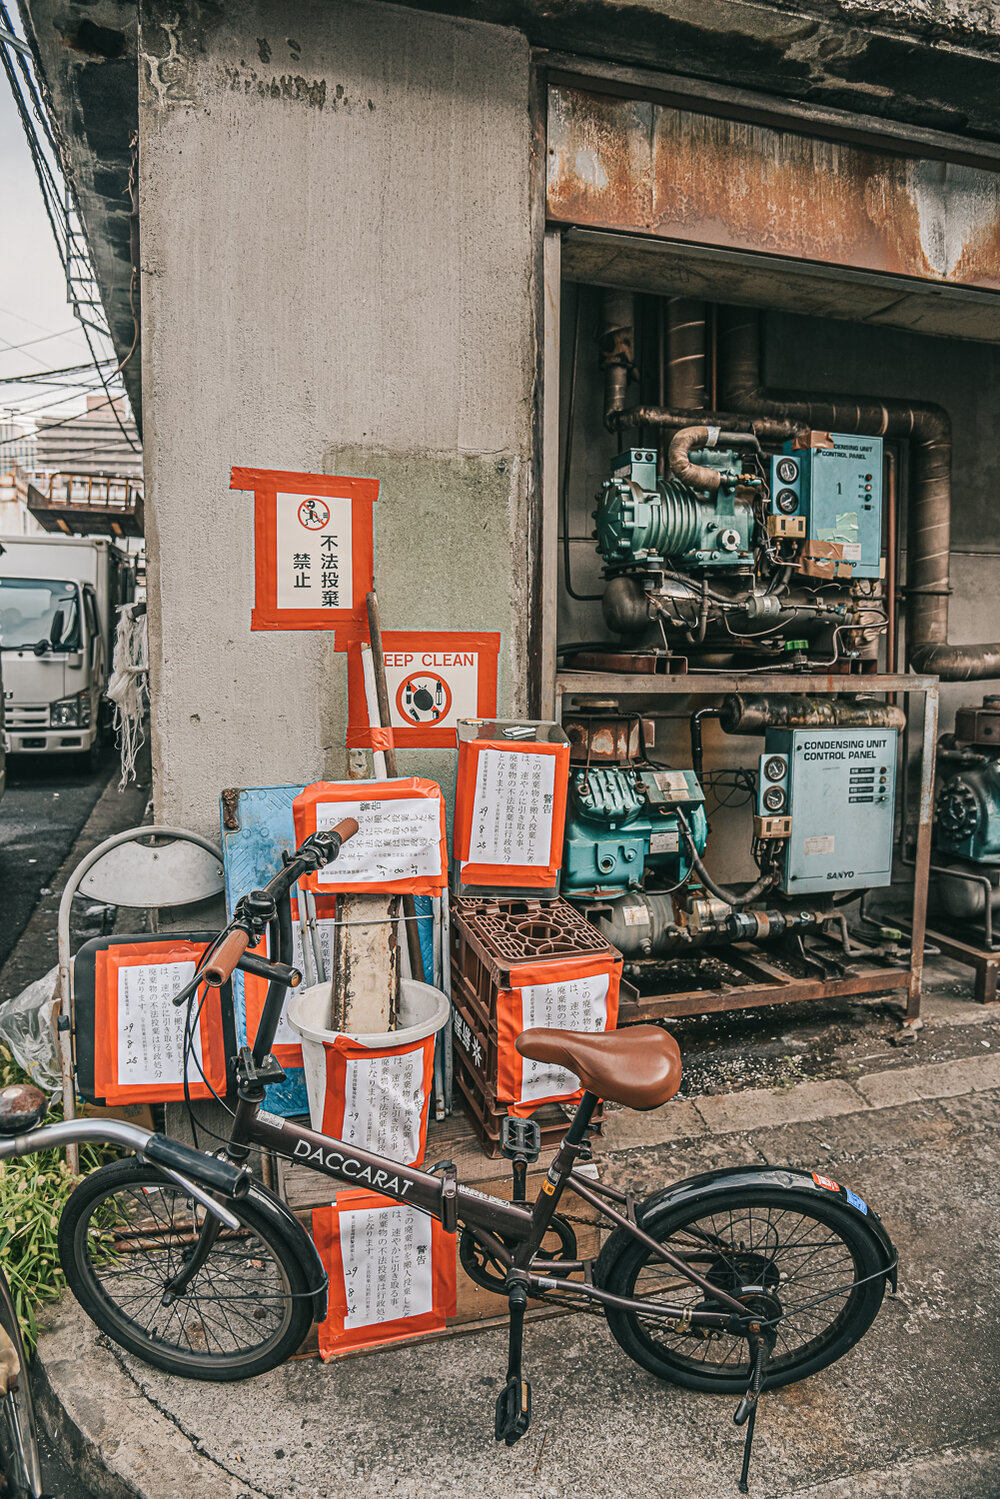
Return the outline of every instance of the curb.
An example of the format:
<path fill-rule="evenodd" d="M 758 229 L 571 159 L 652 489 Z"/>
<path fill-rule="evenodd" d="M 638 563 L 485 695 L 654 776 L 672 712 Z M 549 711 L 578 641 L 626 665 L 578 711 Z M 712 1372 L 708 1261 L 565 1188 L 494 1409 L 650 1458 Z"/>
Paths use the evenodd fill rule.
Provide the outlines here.
<path fill-rule="evenodd" d="M 713 1136 L 805 1123 L 843 1115 L 871 1113 L 886 1108 L 1000 1088 L 1000 1053 L 908 1067 L 904 1066 L 862 1077 L 854 1083 L 843 1080 L 802 1083 L 781 1091 L 764 1089 L 673 1101 L 642 1115 L 625 1109 L 607 1114 L 599 1155 L 608 1154 Z"/>
<path fill-rule="evenodd" d="M 137 1386 L 68 1292 L 42 1337 L 33 1365 L 32 1385 L 39 1419 L 52 1443 L 96 1499 L 177 1499 L 177 1495 L 212 1495 L 224 1499 L 261 1499 L 261 1491 L 241 1482 L 196 1448 L 196 1442 L 166 1413 L 158 1408 Z M 95 1347 L 103 1353 L 98 1381 L 94 1381 L 90 1360 Z"/>

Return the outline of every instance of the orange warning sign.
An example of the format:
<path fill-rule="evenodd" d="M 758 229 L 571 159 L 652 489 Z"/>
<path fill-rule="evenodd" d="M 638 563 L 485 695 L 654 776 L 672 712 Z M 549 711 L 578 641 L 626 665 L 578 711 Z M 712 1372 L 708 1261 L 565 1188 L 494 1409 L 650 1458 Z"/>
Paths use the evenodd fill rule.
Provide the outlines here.
<path fill-rule="evenodd" d="M 385 668 L 390 705 L 392 740 L 397 747 L 455 747 L 457 721 L 461 718 L 491 718 L 496 712 L 500 633 L 385 631 L 383 637 Z M 349 723 L 347 737 L 348 747 L 381 748 L 380 731 L 370 727 L 361 642 L 368 641 L 365 628 L 352 626 L 338 632 L 334 645 L 348 654 Z"/>
<path fill-rule="evenodd" d="M 251 630 L 333 629 L 366 618 L 366 594 L 373 589 L 373 505 L 379 490 L 378 480 L 233 467 L 229 487 L 255 492 L 255 599 L 251 617 Z"/>

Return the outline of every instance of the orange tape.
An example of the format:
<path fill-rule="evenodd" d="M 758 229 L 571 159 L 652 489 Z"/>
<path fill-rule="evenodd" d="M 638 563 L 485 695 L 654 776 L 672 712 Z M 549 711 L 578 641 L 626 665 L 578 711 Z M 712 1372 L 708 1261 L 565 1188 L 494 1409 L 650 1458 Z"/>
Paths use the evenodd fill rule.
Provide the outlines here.
<path fill-rule="evenodd" d="M 353 1349 L 391 1343 L 444 1329 L 447 1317 L 457 1315 L 456 1236 L 447 1234 L 438 1220 L 431 1218 L 431 1309 L 416 1315 L 392 1318 L 358 1327 L 346 1328 L 349 1312 L 341 1238 L 341 1217 L 353 1211 L 398 1207 L 395 1201 L 372 1191 L 356 1189 L 337 1193 L 334 1205 L 312 1210 L 312 1235 L 329 1278 L 329 1307 L 327 1316 L 318 1329 L 320 1355 L 325 1359 Z M 426 1223 L 427 1217 L 413 1209 L 406 1209 Z"/>
<path fill-rule="evenodd" d="M 557 885 L 561 865 L 567 801 L 569 770 L 569 745 L 516 741 L 465 740 L 459 743 L 453 843 L 455 855 L 461 866 L 461 881 L 466 885 L 496 888 L 551 889 Z M 473 812 L 480 757 L 484 751 L 552 755 L 556 760 L 551 835 L 548 860 L 545 866 L 483 863 L 471 862 L 470 857 Z"/>
<path fill-rule="evenodd" d="M 441 788 L 435 782 L 417 777 L 380 782 L 319 782 L 305 788 L 293 801 L 293 813 L 297 842 L 301 842 L 317 830 L 317 807 L 322 804 L 348 803 L 359 805 L 358 821 L 364 823 L 364 802 L 402 800 L 421 798 L 435 799 L 438 805 L 439 855 L 435 872 L 392 880 L 319 880 L 319 872 L 304 877 L 301 883 L 305 888 L 318 894 L 367 892 L 390 893 L 406 893 L 435 896 L 447 883 L 447 853 L 444 804 Z M 328 867 L 336 875 L 337 864 Z"/>
<path fill-rule="evenodd" d="M 578 963 L 568 959 L 519 966 L 517 970 L 518 986 L 499 992 L 497 999 L 498 1064 L 497 1093 L 498 1101 L 508 1103 L 511 1112 L 527 1115 L 550 1101 L 578 1101 L 582 1096 L 582 1089 L 526 1101 L 522 1099 L 524 1059 L 515 1047 L 516 1038 L 525 1030 L 523 991 L 525 986 L 564 983 L 608 974 L 609 983 L 605 1001 L 607 1013 L 604 1031 L 615 1030 L 617 1023 L 622 959 L 605 955 Z"/>
<path fill-rule="evenodd" d="M 340 1034 L 333 1043 L 325 1043 L 327 1088 L 321 1132 L 337 1140 L 343 1140 L 347 1105 L 347 1071 L 348 1063 L 406 1056 L 422 1052 L 421 1104 L 418 1151 L 413 1159 L 405 1160 L 388 1145 L 378 1150 L 371 1146 L 375 1153 L 387 1155 L 405 1165 L 420 1166 L 425 1156 L 430 1097 L 432 1091 L 433 1065 L 436 1035 L 407 1045 L 380 1049 L 376 1052 Z"/>
<path fill-rule="evenodd" d="M 94 1087 L 96 1096 L 105 1098 L 108 1103 L 179 1101 L 185 1098 L 184 1083 L 120 1083 L 118 1061 L 120 1036 L 118 1018 L 118 979 L 122 970 L 151 964 L 200 962 L 206 950 L 204 944 L 165 940 L 158 942 L 129 944 L 98 951 L 95 956 L 95 1024 Z M 220 990 L 212 989 L 208 993 L 198 1018 L 205 1075 L 217 1092 L 224 1096 L 226 1091 L 226 1061 Z M 212 1096 L 211 1088 L 203 1081 L 192 1056 L 189 1073 L 188 1096 L 193 1099 L 206 1099 Z M 172 1011 L 172 1016 L 182 1016 L 184 1011 Z"/>

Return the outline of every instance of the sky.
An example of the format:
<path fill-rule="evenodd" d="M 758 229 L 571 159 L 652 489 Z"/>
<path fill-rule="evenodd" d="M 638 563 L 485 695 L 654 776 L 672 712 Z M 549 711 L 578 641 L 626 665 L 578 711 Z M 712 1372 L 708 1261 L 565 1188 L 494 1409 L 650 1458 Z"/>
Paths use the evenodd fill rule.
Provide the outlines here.
<path fill-rule="evenodd" d="M 0 378 L 79 364 L 89 359 L 88 345 L 67 301 L 65 278 L 20 120 L 4 73 L 0 70 Z M 62 417 L 84 408 L 84 393 L 64 387 L 0 384 L 0 418 L 12 411 L 39 413 L 49 410 Z M 110 352 L 109 344 L 94 340 L 102 355 Z M 95 371 L 88 383 L 100 386 Z"/>

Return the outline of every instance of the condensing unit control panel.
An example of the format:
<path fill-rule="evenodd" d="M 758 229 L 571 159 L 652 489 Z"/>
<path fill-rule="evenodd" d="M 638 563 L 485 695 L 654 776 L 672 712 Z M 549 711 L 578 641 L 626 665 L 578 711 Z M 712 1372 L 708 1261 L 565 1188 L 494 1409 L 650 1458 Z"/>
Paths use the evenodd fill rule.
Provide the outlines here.
<path fill-rule="evenodd" d="M 785 846 L 780 890 L 789 895 L 889 885 L 891 878 L 898 731 L 892 729 L 768 730 L 759 764 L 757 811 L 763 819 L 790 818 L 790 831 Z"/>
<path fill-rule="evenodd" d="M 771 458 L 771 513 L 789 518 L 800 517 L 805 521 L 805 537 L 809 543 L 828 544 L 837 558 L 851 565 L 851 577 L 877 579 L 882 573 L 882 438 L 846 434 L 811 434 L 823 444 L 797 449 L 787 442 L 783 452 Z"/>

